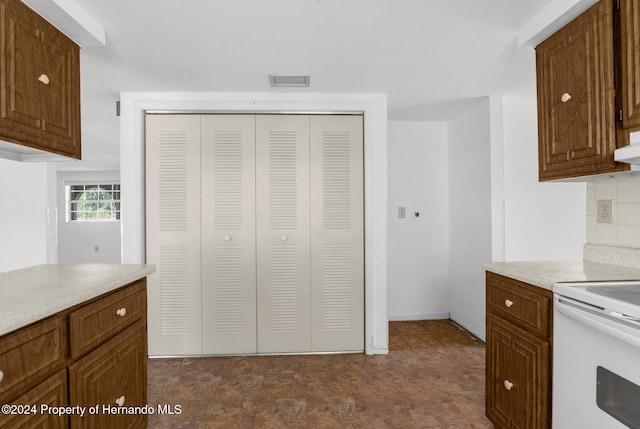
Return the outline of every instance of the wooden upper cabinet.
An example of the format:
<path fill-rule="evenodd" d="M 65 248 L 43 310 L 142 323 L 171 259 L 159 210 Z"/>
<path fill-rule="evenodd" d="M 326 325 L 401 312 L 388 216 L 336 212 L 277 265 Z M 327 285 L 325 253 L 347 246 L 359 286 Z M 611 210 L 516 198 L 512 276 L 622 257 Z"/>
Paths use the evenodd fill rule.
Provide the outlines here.
<path fill-rule="evenodd" d="M 613 159 L 613 153 L 618 144 L 615 105 L 614 42 L 614 6 L 611 0 L 602 0 L 536 47 L 538 103 L 539 159 L 539 177 L 541 181 L 598 174 L 629 169 L 627 165 L 616 163 Z"/>
<path fill-rule="evenodd" d="M 76 44 L 19 0 L 0 0 L 0 139 L 30 147 L 76 158 L 81 158 L 80 131 L 80 99 L 79 48 Z"/>
<path fill-rule="evenodd" d="M 622 111 L 623 126 L 626 128 L 640 128 L 640 5 L 637 0 L 621 0 L 620 5 L 620 24 L 621 30 L 620 39 L 621 52 L 620 59 L 624 78 L 621 83 Z"/>

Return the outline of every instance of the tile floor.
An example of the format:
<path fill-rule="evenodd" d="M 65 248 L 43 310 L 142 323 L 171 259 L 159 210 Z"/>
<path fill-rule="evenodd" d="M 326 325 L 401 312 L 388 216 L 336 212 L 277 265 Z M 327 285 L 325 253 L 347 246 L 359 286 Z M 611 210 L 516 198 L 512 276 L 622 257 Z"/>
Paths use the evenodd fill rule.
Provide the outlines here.
<path fill-rule="evenodd" d="M 449 320 L 424 320 L 420 321 L 411 321 L 389 322 L 389 348 L 391 351 L 400 350 L 407 350 L 426 349 L 436 347 L 475 346 L 480 347 L 484 347 L 484 343 L 462 328 Z"/>
<path fill-rule="evenodd" d="M 361 428 L 493 428 L 484 415 L 484 344 L 449 321 L 390 322 L 390 354 L 384 355 L 348 354 L 150 359 L 148 404 L 155 407 L 159 404 L 182 407 L 182 414 L 149 416 L 149 428 Z"/>

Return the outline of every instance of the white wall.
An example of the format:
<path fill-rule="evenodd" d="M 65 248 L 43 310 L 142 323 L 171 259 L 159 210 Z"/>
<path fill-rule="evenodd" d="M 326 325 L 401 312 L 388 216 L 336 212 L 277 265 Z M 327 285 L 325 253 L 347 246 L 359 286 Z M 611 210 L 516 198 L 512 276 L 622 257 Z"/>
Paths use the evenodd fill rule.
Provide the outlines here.
<path fill-rule="evenodd" d="M 485 339 L 485 273 L 483 269 L 483 263 L 491 260 L 492 238 L 491 200 L 490 131 L 490 98 L 484 98 L 475 105 L 450 121 L 448 126 L 449 146 L 449 181 L 450 245 L 449 296 L 451 319 L 482 339 Z"/>
<path fill-rule="evenodd" d="M 534 260 L 582 259 L 582 249 L 585 242 L 586 183 L 548 182 L 538 183 L 537 107 L 535 98 L 519 98 L 503 97 L 504 142 L 505 250 L 505 261 Z"/>
<path fill-rule="evenodd" d="M 93 171 L 59 171 L 57 177 L 58 237 L 58 263 L 64 264 L 81 263 L 121 263 L 121 243 L 120 222 L 66 222 L 65 182 L 82 183 L 98 183 L 102 182 L 119 183 L 120 179 L 118 171 L 105 172 Z"/>
<path fill-rule="evenodd" d="M 449 235 L 447 122 L 388 122 L 388 200 L 389 204 L 388 251 L 388 303 L 390 320 L 412 320 L 449 318 L 448 287 L 449 265 Z M 406 207 L 406 218 L 398 219 L 398 206 Z M 419 218 L 413 215 L 419 211 Z"/>
<path fill-rule="evenodd" d="M 0 208 L 0 272 L 16 269 L 39 264 L 47 263 L 47 171 L 48 167 L 46 163 L 24 163 L 0 159 L 0 197 L 2 201 Z"/>

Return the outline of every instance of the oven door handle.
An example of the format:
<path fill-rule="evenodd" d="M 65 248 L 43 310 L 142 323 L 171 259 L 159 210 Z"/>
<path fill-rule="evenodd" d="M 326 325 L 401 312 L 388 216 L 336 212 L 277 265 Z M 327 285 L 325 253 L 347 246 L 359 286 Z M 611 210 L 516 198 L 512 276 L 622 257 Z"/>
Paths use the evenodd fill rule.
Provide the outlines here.
<path fill-rule="evenodd" d="M 576 308 L 576 305 L 566 304 L 567 301 L 556 297 L 555 307 L 557 311 L 577 321 L 585 324 L 599 331 L 631 345 L 640 349 L 640 330 L 627 326 L 621 324 L 609 318 L 604 317 Z"/>

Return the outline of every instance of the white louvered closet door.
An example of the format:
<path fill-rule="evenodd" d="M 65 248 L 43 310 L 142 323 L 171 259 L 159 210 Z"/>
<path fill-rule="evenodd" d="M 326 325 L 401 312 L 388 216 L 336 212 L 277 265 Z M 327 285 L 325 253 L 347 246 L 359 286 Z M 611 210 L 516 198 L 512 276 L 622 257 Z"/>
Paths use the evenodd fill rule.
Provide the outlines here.
<path fill-rule="evenodd" d="M 312 350 L 316 352 L 333 351 L 364 351 L 364 233 L 363 210 L 363 130 L 362 116 L 316 116 L 311 117 L 310 131 L 311 139 L 310 167 L 311 197 L 311 319 Z"/>
<path fill-rule="evenodd" d="M 200 219 L 200 117 L 185 115 L 146 115 L 146 220 L 147 262 L 157 266 L 157 271 L 148 277 L 148 334 L 150 355 L 161 355 L 202 354 L 202 349 L 200 292 L 201 288 Z"/>
<path fill-rule="evenodd" d="M 202 288 L 203 354 L 257 353 L 256 322 L 256 268 L 255 227 L 255 115 L 203 115 L 202 120 L 202 190 Z"/>
<path fill-rule="evenodd" d="M 306 352 L 311 350 L 310 331 L 309 168 L 309 117 L 292 115 L 256 115 L 256 167 L 257 223 L 257 303 L 258 325 L 258 353 Z"/>

